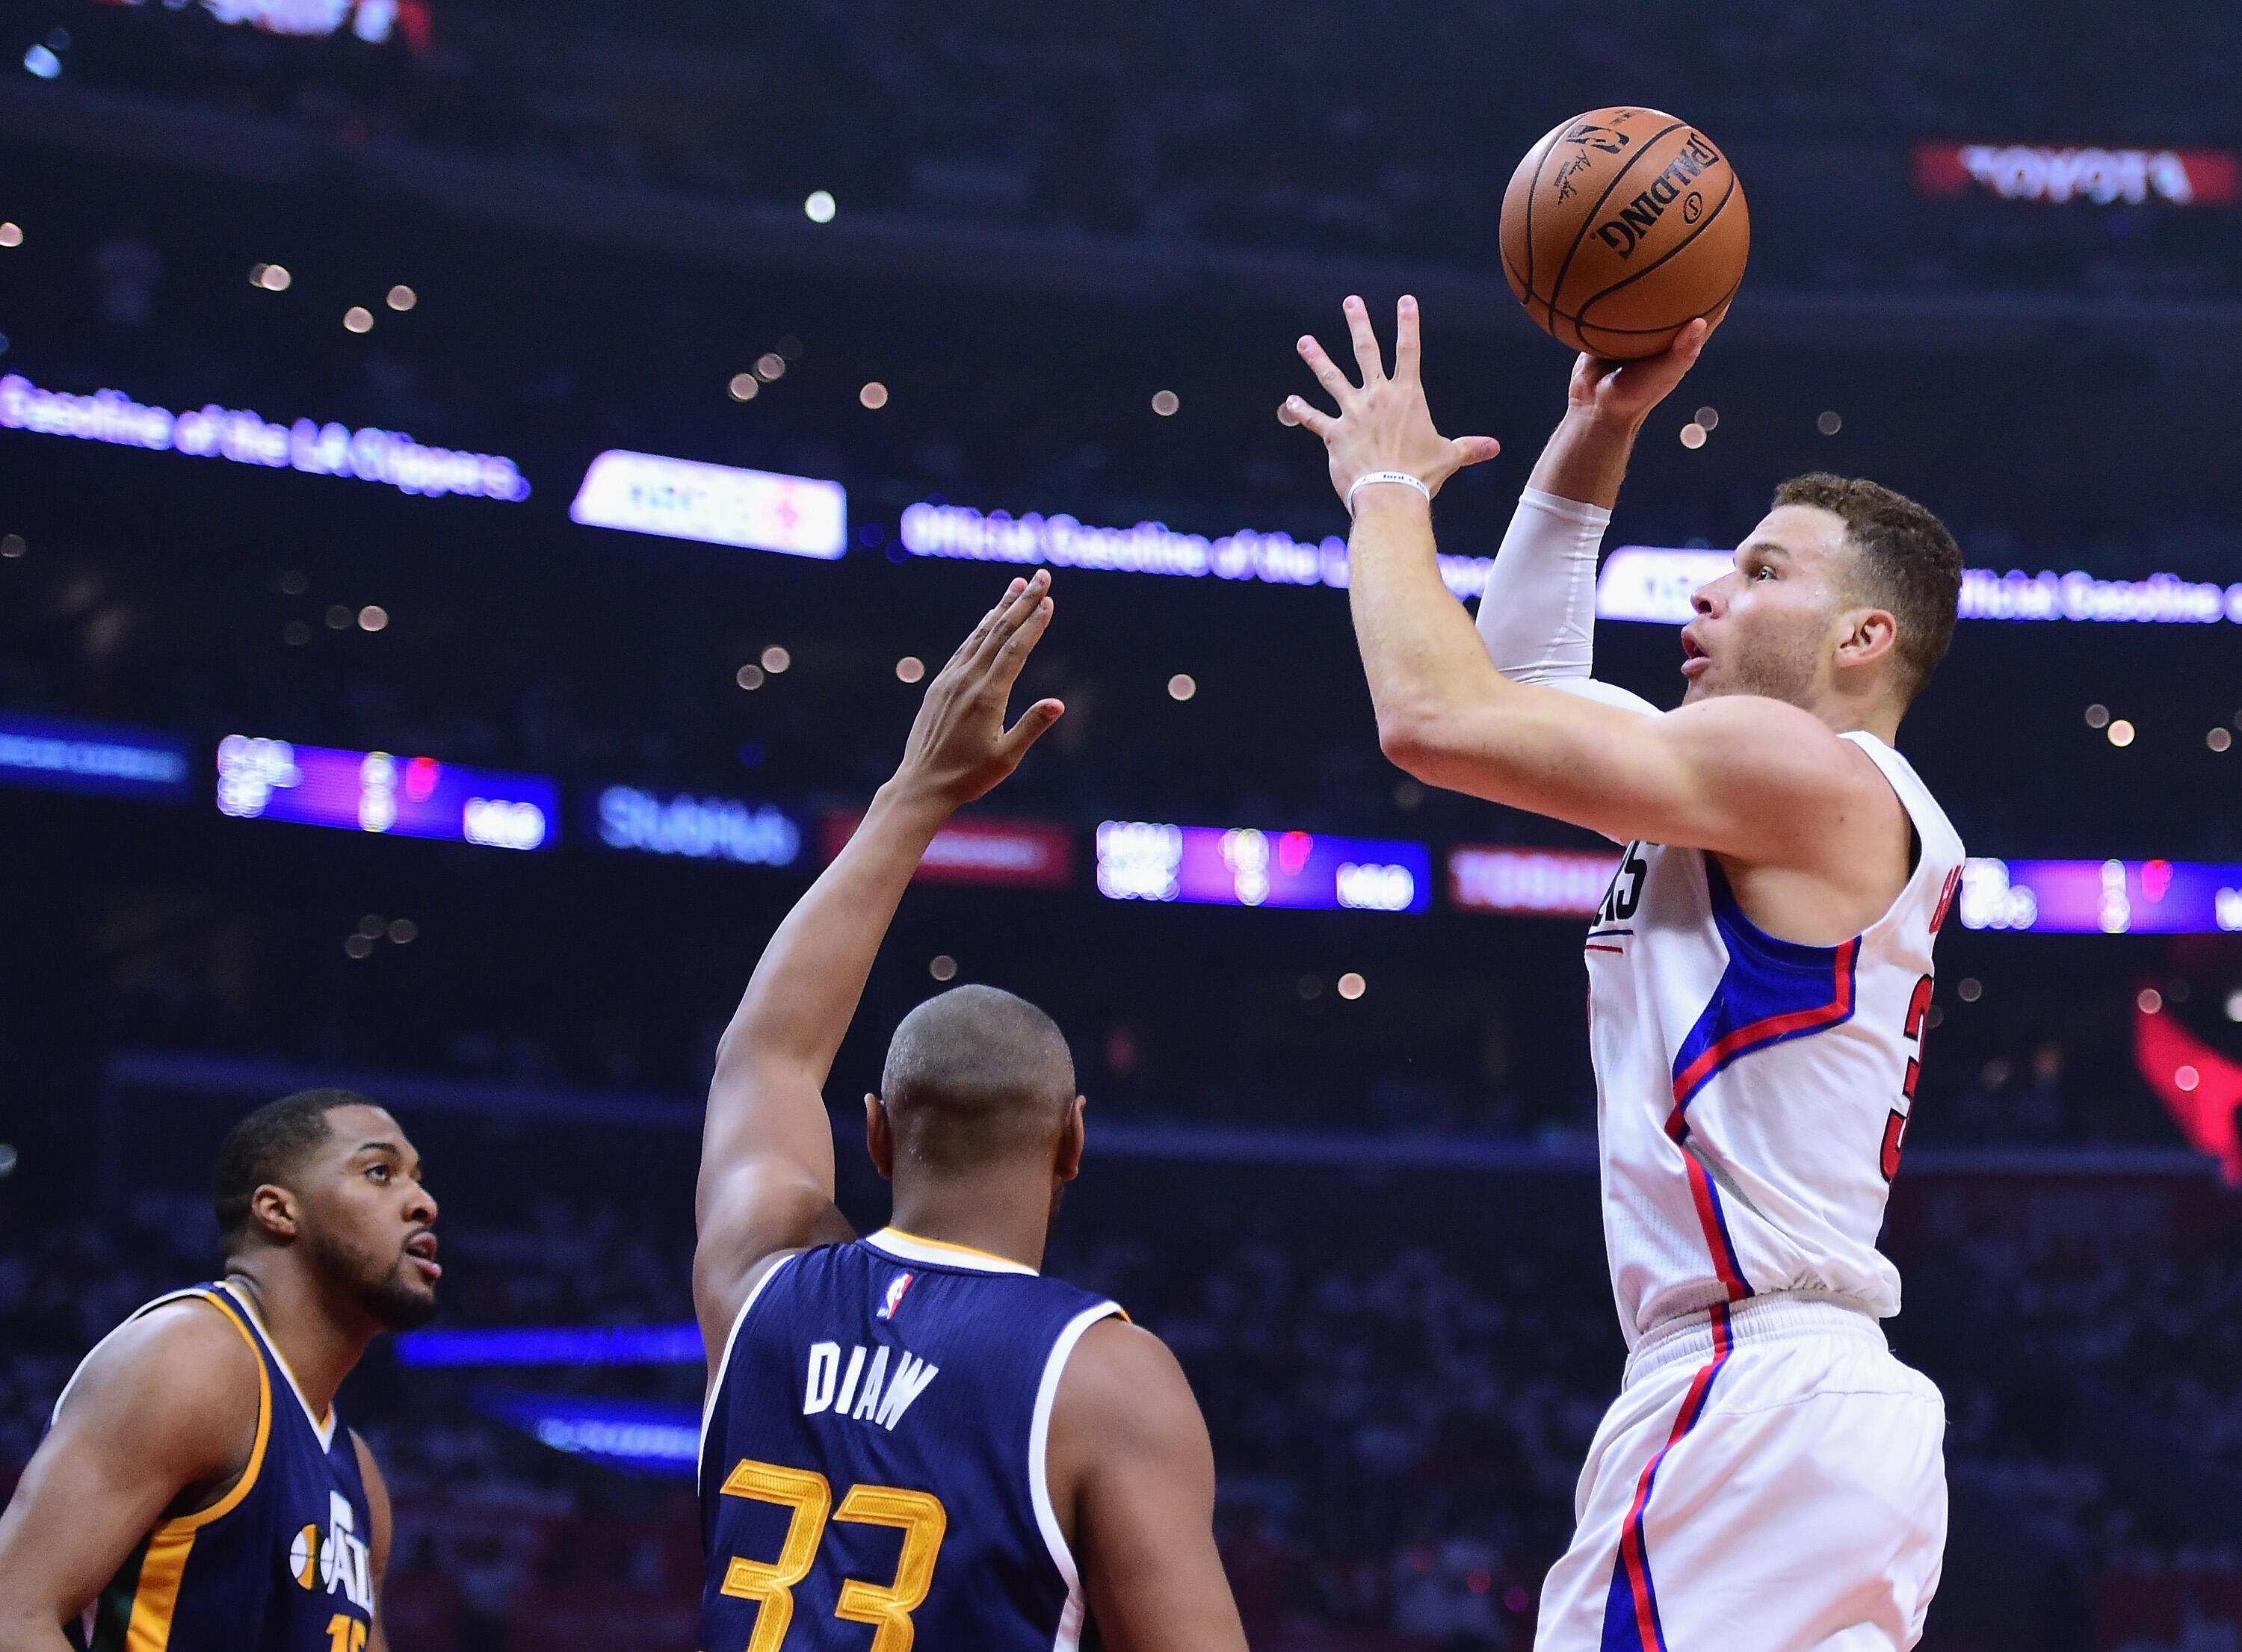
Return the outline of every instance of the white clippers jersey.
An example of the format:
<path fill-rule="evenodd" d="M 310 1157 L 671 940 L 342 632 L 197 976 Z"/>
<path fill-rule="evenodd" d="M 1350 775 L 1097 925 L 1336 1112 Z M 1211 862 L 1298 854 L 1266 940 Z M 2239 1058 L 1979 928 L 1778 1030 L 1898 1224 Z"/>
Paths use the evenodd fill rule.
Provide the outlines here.
<path fill-rule="evenodd" d="M 1847 733 L 1879 766 L 1910 816 L 1919 848 L 1912 875 L 1891 908 L 1862 935 L 1835 947 L 1802 945 L 1768 936 L 1742 913 L 1715 859 L 1699 850 L 1631 844 L 1587 938 L 1593 1060 L 1597 1077 L 1604 1224 L 1614 1294 L 1628 1344 L 1674 1317 L 1767 1292 L 1816 1289 L 1854 1299 L 1881 1318 L 1900 1310 L 1900 1279 L 1876 1247 L 1890 1180 L 1899 1163 L 1932 987 L 1932 943 L 1953 900 L 1964 850 L 1946 817 L 1905 759 L 1871 734 Z"/>

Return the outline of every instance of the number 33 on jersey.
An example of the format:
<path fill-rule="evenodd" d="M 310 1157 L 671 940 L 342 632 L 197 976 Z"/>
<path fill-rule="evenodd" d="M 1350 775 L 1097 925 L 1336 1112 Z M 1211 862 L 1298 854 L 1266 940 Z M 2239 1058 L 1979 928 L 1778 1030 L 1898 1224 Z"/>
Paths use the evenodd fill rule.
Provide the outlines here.
<path fill-rule="evenodd" d="M 1084 1331 L 1119 1308 L 1004 1259 L 888 1229 L 849 1244 L 822 1247 L 783 1261 L 757 1285 L 735 1322 L 709 1399 L 701 1454 L 701 1505 L 708 1563 L 700 1644 L 705 1652 L 795 1652 L 834 1647 L 885 1652 L 961 1648 L 986 1652 L 1065 1652 L 1080 1643 L 1085 1612 L 1078 1575 L 1050 1501 L 1044 1464 L 1051 1408 L 1065 1361 Z"/>

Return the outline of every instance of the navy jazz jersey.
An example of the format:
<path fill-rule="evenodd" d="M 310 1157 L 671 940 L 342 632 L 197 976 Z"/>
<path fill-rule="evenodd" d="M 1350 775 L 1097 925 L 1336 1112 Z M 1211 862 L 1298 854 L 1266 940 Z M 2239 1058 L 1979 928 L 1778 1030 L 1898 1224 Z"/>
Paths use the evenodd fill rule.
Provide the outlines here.
<path fill-rule="evenodd" d="M 707 1565 L 700 1647 L 707 1652 L 895 1652 L 913 1646 L 975 1652 L 1069 1652 L 1083 1642 L 1086 1619 L 1080 1578 L 1050 1501 L 1044 1460 L 1051 1408 L 1065 1362 L 1082 1334 L 1119 1308 L 1004 1258 L 888 1229 L 851 1243 L 818 1247 L 782 1261 L 758 1283 L 735 1321 L 708 1401 L 700 1457 L 700 1500 Z"/>
<path fill-rule="evenodd" d="M 257 1428 L 248 1463 L 238 1482 L 209 1508 L 159 1522 L 139 1543 L 69 1636 L 80 1652 L 365 1652 L 375 1607 L 370 1563 L 371 1515 L 354 1445 L 332 1409 L 324 1421 L 316 1420 L 246 1297 L 225 1282 L 171 1293 L 137 1311 L 133 1319 L 165 1302 L 199 1298 L 222 1314 L 258 1354 Z M 69 1401 L 66 1386 L 56 1412 Z"/>

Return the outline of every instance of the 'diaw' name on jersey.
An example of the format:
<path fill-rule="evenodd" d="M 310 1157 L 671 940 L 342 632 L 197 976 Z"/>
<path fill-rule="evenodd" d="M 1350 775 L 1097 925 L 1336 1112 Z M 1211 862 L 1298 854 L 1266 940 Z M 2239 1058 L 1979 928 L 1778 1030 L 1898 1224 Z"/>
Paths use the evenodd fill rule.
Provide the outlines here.
<path fill-rule="evenodd" d="M 845 1361 L 840 1343 L 822 1341 L 809 1348 L 802 1415 L 828 1413 L 891 1430 L 938 1374 L 938 1368 L 899 1348 L 894 1350 L 900 1356 L 890 1373 L 890 1348 L 883 1343 L 871 1348 L 858 1345 L 848 1351 Z"/>

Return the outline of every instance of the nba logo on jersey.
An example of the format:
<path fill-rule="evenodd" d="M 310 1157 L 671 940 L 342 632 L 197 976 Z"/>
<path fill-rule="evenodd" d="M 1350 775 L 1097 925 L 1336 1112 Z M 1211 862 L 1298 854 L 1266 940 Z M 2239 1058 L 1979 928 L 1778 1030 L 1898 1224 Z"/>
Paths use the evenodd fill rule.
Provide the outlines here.
<path fill-rule="evenodd" d="M 916 1277 L 913 1272 L 907 1271 L 899 1274 L 889 1282 L 881 1307 L 876 1311 L 875 1319 L 885 1321 L 892 1321 L 903 1298 Z"/>

